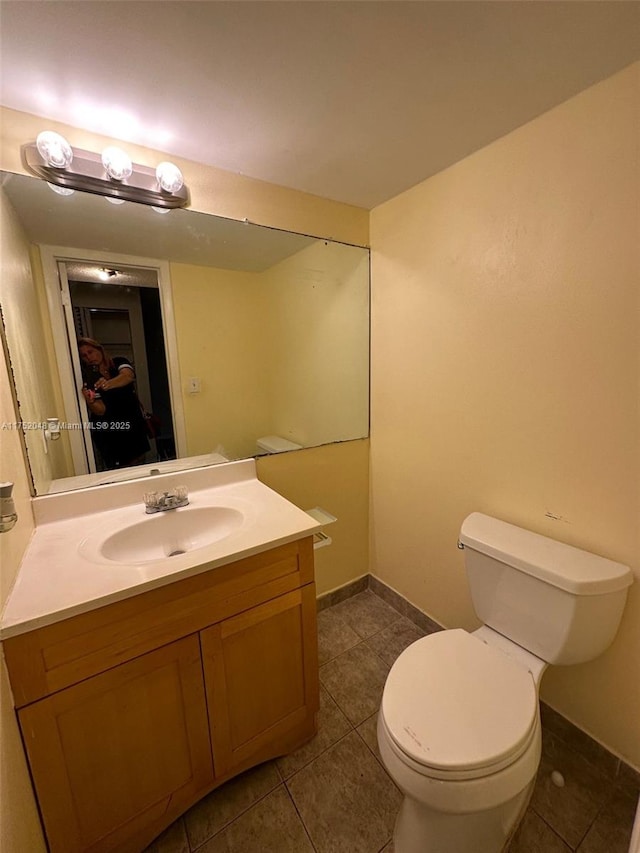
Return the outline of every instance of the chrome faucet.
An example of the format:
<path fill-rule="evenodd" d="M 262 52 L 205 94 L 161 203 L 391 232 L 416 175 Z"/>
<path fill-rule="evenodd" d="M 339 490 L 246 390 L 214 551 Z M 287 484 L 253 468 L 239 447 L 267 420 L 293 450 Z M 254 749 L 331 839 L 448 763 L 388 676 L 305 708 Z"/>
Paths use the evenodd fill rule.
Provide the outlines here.
<path fill-rule="evenodd" d="M 162 492 L 152 492 L 144 494 L 145 512 L 151 514 L 179 508 L 189 505 L 188 491 L 186 486 L 177 486 L 175 489 Z"/>

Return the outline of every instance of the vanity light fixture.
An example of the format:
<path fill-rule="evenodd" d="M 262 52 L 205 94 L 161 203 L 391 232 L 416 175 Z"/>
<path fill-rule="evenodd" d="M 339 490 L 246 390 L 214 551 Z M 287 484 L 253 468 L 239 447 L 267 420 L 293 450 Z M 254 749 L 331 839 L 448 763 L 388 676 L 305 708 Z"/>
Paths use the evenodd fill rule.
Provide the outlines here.
<path fill-rule="evenodd" d="M 143 203 L 162 210 L 185 207 L 189 204 L 189 193 L 179 168 L 171 163 L 164 161 L 155 169 L 133 163 L 125 152 L 114 146 L 107 147 L 100 155 L 83 149 L 73 148 L 61 135 L 51 131 L 45 131 L 39 134 L 35 143 L 29 143 L 22 146 L 23 163 L 30 172 L 47 181 L 52 188 L 63 194 L 70 194 L 74 189 L 105 196 L 110 201 L 117 203 L 128 201 Z"/>

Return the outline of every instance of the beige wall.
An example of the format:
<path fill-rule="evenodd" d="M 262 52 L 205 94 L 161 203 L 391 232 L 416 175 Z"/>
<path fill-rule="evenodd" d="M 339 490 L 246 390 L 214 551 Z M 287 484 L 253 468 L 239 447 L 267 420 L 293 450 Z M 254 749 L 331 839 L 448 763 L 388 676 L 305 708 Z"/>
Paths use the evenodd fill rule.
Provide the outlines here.
<path fill-rule="evenodd" d="M 276 434 L 308 447 L 365 436 L 368 431 L 368 255 L 362 248 L 319 241 L 262 272 L 241 272 L 171 262 L 170 272 L 187 439 L 187 455 L 196 455 L 217 451 L 232 459 L 254 456 L 259 436 Z M 199 393 L 189 392 L 189 376 L 202 380 Z"/>
<path fill-rule="evenodd" d="M 35 853 L 46 850 L 43 839 L 14 711 L 8 679 L 3 658 L 0 668 L 0 850 Z M 30 500 L 30 486 L 25 467 L 19 434 L 12 430 L 0 430 L 0 468 L 2 481 L 14 482 L 13 494 L 19 521 L 11 531 L 0 535 L 0 609 L 2 608 L 13 585 L 22 556 L 34 529 Z M 0 346 L 0 424 L 11 423 L 17 419 L 11 394 L 4 351 Z"/>
<path fill-rule="evenodd" d="M 40 247 L 30 243 L 29 252 L 33 284 L 39 309 L 42 334 L 41 355 L 48 368 L 33 385 L 40 388 L 44 382 L 48 386 L 42 389 L 42 394 L 39 404 L 41 410 L 43 401 L 53 409 L 47 408 L 46 417 L 56 416 L 63 420 L 70 420 L 66 414 L 52 328 L 50 318 Z M 52 445 L 48 444 L 48 465 L 45 469 L 45 474 L 53 479 L 62 478 L 74 475 L 74 467 L 68 431 L 62 430 L 59 439 Z M 44 492 L 43 485 L 36 480 L 36 493 Z M 0 249 L 0 259 L 4 255 Z"/>
<path fill-rule="evenodd" d="M 315 550 L 316 589 L 319 595 L 342 586 L 350 581 L 367 574 L 369 570 L 368 550 L 366 546 L 368 530 L 369 460 L 369 439 L 364 439 L 286 453 L 261 457 L 257 461 L 259 479 L 304 510 L 318 506 L 332 513 L 338 520 L 326 528 L 326 532 L 332 539 L 332 545 Z"/>
<path fill-rule="evenodd" d="M 265 310 L 269 323 L 268 351 L 273 363 L 269 393 L 273 424 L 269 431 L 307 447 L 368 434 L 369 309 L 368 302 L 369 263 L 367 253 L 356 247 L 318 241 L 269 269 L 264 275 L 268 300 Z"/>
<path fill-rule="evenodd" d="M 187 439 L 187 455 L 197 455 L 217 451 L 231 459 L 252 456 L 256 451 L 256 438 L 268 431 L 268 395 L 259 368 L 262 363 L 264 328 L 262 311 L 264 298 L 261 274 L 171 263 L 170 272 Z M 188 377 L 200 378 L 201 390 L 196 395 L 188 392 Z"/>
<path fill-rule="evenodd" d="M 22 385 L 19 399 L 21 420 L 28 424 L 40 424 L 50 417 L 63 418 L 57 369 L 53 355 L 51 334 L 48 322 L 44 323 L 41 302 L 43 297 L 41 276 L 32 274 L 32 259 L 36 270 L 40 270 L 39 255 L 29 244 L 11 204 L 0 188 L 0 257 L 2 261 L 2 274 L 0 278 L 0 296 L 7 339 L 16 375 L 31 377 L 31 381 Z M 63 436 L 55 442 L 43 442 L 43 430 L 31 428 L 25 432 L 34 479 L 40 492 L 45 493 L 53 479 L 66 473 L 67 435 Z"/>
<path fill-rule="evenodd" d="M 633 765 L 640 766 L 640 709 L 639 418 L 639 209 L 638 118 L 640 65 L 634 65 L 371 212 L 373 307 L 371 482 L 372 571 L 446 626 L 476 626 L 456 536 L 466 514 L 476 509 L 632 566 L 639 580 L 632 589 L 619 636 L 609 651 L 591 664 L 550 670 L 544 677 L 543 697 L 555 708 Z"/>

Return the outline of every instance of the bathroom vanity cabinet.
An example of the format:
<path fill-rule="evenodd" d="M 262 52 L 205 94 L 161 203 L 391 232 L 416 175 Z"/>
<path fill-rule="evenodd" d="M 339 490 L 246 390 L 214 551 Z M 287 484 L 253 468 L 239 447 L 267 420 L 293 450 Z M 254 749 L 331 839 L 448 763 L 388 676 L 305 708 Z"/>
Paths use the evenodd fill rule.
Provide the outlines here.
<path fill-rule="evenodd" d="M 314 735 L 319 692 L 312 538 L 308 537 L 5 640 L 4 650 L 24 743 L 51 853 L 137 853 L 198 799 L 234 775 L 265 760 L 291 751 Z"/>

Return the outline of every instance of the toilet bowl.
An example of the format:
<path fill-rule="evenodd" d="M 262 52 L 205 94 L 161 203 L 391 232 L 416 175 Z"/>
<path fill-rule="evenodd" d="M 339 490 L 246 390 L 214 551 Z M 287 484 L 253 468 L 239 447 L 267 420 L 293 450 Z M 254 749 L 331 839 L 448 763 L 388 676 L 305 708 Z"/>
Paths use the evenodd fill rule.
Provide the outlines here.
<path fill-rule="evenodd" d="M 541 755 L 541 730 L 538 695 L 541 678 L 549 663 L 573 663 L 590 659 L 605 649 L 615 637 L 632 577 L 629 568 L 477 513 L 466 518 L 460 536 L 475 609 L 485 624 L 472 634 L 459 628 L 438 632 L 418 640 L 402 652 L 388 674 L 380 709 L 377 734 L 382 761 L 404 796 L 394 831 L 394 853 L 501 853 L 527 809 Z"/>
<path fill-rule="evenodd" d="M 502 638 L 493 646 L 489 629 L 477 636 L 458 629 L 431 634 L 411 645 L 401 654 L 389 673 L 378 718 L 378 739 L 382 760 L 404 796 L 394 838 L 395 848 L 403 853 L 460 853 L 466 851 L 500 851 L 526 808 L 532 792 L 541 751 L 541 730 L 537 687 L 546 665 L 541 660 L 529 670 L 532 657 L 525 652 L 521 661 L 516 648 L 510 657 L 500 647 Z"/>

